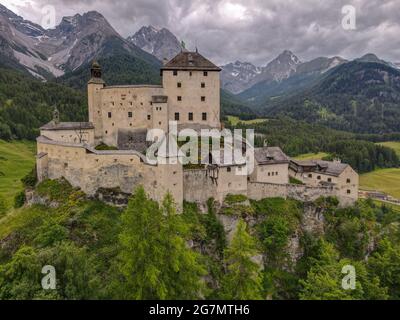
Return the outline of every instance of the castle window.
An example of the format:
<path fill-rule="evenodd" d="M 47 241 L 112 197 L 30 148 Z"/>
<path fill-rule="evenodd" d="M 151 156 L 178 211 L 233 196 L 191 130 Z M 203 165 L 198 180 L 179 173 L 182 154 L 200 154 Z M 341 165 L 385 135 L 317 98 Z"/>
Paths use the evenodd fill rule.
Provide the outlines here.
<path fill-rule="evenodd" d="M 202 115 L 202 120 L 205 121 L 207 120 L 207 113 L 203 112 Z"/>
<path fill-rule="evenodd" d="M 105 134 L 108 134 L 108 131 L 106 129 Z"/>
<path fill-rule="evenodd" d="M 278 176 L 278 172 L 276 172 L 276 176 Z"/>
<path fill-rule="evenodd" d="M 309 173 L 308 178 L 312 178 L 312 174 L 310 174 Z"/>
<path fill-rule="evenodd" d="M 108 112 L 108 118 L 111 118 L 112 117 L 112 113 L 110 112 Z"/>
<path fill-rule="evenodd" d="M 177 76 L 178 75 L 178 71 L 176 70 L 174 70 L 173 73 L 174 76 Z"/>
<path fill-rule="evenodd" d="M 202 96 L 201 99 L 202 102 L 205 102 L 206 98 L 205 96 Z"/>
<path fill-rule="evenodd" d="M 148 115 L 147 118 L 149 120 L 151 120 L 151 115 Z"/>
<path fill-rule="evenodd" d="M 347 190 L 347 194 L 351 194 L 351 190 Z"/>
<path fill-rule="evenodd" d="M 208 72 L 206 71 L 204 71 L 203 74 L 205 77 L 208 76 Z"/>
<path fill-rule="evenodd" d="M 332 182 L 332 179 L 330 178 L 327 179 L 328 182 Z"/>
<path fill-rule="evenodd" d="M 321 180 L 321 176 L 318 176 L 317 179 L 320 180 Z"/>
<path fill-rule="evenodd" d="M 268 176 L 272 175 L 270 174 L 272 173 L 268 172 Z"/>
<path fill-rule="evenodd" d="M 175 114 L 175 121 L 179 121 L 180 115 L 177 111 Z"/>
<path fill-rule="evenodd" d="M 160 125 L 163 123 L 160 121 L 159 124 Z"/>
<path fill-rule="evenodd" d="M 182 87 L 182 83 L 180 82 L 178 82 L 177 85 L 178 88 L 181 88 Z"/>
<path fill-rule="evenodd" d="M 193 114 L 191 111 L 188 115 L 188 119 L 189 121 L 193 121 Z"/>
<path fill-rule="evenodd" d="M 177 101 L 182 101 L 182 97 L 181 96 L 177 96 Z"/>
<path fill-rule="evenodd" d="M 351 180 L 349 179 L 347 179 L 347 183 L 351 183 Z"/>
<path fill-rule="evenodd" d="M 203 81 L 201 84 L 201 88 L 205 88 L 205 83 Z"/>
<path fill-rule="evenodd" d="M 131 118 L 133 117 L 133 113 L 132 112 L 128 112 L 128 117 Z"/>
<path fill-rule="evenodd" d="M 191 72 L 190 70 L 189 75 L 192 76 L 192 71 Z"/>
<path fill-rule="evenodd" d="M 130 103 L 131 107 L 133 104 L 132 100 Z"/>
<path fill-rule="evenodd" d="M 272 172 L 272 176 L 274 176 L 274 172 Z"/>
<path fill-rule="evenodd" d="M 227 172 L 231 172 L 231 167 L 227 167 Z"/>

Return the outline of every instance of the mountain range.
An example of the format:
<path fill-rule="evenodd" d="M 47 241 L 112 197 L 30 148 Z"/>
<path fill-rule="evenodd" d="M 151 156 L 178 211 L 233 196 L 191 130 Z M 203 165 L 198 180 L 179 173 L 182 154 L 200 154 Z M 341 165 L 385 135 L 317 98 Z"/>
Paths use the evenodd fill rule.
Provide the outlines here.
<path fill-rule="evenodd" d="M 142 50 L 118 34 L 101 14 L 94 11 L 88 12 L 82 15 L 78 14 L 70 17 L 64 17 L 60 23 L 53 29 L 46 30 L 39 26 L 18 16 L 0 4 L 0 54 L 3 64 L 11 64 L 27 71 L 42 80 L 62 76 L 67 73 L 75 71 L 80 67 L 91 62 L 99 57 L 106 57 L 115 53 L 122 53 L 151 65 L 156 65 L 160 62 L 153 56 Z"/>
<path fill-rule="evenodd" d="M 296 119 L 319 123 L 336 128 L 352 131 L 377 133 L 399 131 L 400 113 L 399 63 L 386 62 L 373 54 L 367 54 L 351 62 L 341 57 L 318 57 L 309 61 L 301 61 L 292 51 L 286 50 L 264 66 L 256 66 L 249 62 L 236 61 L 222 66 L 221 79 L 222 87 L 221 102 L 223 115 L 231 114 L 245 117 L 286 115 Z M 0 67 L 19 70 L 42 81 L 54 81 L 83 91 L 89 76 L 89 67 L 93 60 L 98 60 L 104 69 L 104 78 L 108 84 L 143 83 L 160 83 L 159 69 L 163 60 L 169 59 L 181 51 L 182 47 L 177 37 L 167 29 L 144 26 L 131 36 L 124 38 L 115 30 L 100 13 L 94 11 L 63 18 L 55 28 L 47 30 L 36 24 L 25 20 L 0 4 Z"/>

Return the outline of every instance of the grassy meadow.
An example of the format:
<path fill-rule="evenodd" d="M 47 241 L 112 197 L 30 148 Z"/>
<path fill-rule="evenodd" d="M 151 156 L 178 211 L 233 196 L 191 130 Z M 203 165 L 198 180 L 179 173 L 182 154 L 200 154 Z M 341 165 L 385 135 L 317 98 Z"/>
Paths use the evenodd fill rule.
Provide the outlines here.
<path fill-rule="evenodd" d="M 7 142 L 0 139 L 0 197 L 4 199 L 7 207 L 11 207 L 13 203 L 15 195 L 22 190 L 23 186 L 20 180 L 31 171 L 35 163 L 35 143 L 31 141 L 19 141 Z"/>
<path fill-rule="evenodd" d="M 227 116 L 228 120 L 231 125 L 234 126 L 238 125 L 239 123 L 240 122 L 247 125 L 262 123 L 263 122 L 268 121 L 268 119 L 261 118 L 261 119 L 243 120 L 236 116 Z"/>
<path fill-rule="evenodd" d="M 364 174 L 360 176 L 360 189 L 367 190 L 377 190 L 388 194 L 396 198 L 400 198 L 400 168 L 390 168 L 388 169 L 382 169 L 376 170 L 372 172 Z"/>
<path fill-rule="evenodd" d="M 310 153 L 304 154 L 294 157 L 294 159 L 299 160 L 319 160 L 323 159 L 323 158 L 328 156 L 329 154 L 324 152 L 321 152 L 317 153 Z"/>

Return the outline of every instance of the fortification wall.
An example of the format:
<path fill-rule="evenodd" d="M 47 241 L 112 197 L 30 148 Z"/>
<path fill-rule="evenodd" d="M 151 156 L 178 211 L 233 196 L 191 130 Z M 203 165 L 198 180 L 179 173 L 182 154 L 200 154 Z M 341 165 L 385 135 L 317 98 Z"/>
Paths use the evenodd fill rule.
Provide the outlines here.
<path fill-rule="evenodd" d="M 160 202 L 168 191 L 172 194 L 179 207 L 183 203 L 182 166 L 178 164 L 152 165 L 145 163 L 144 158 L 135 152 L 125 151 L 100 151 L 92 150 L 82 145 L 73 145 L 38 142 L 38 153 L 43 155 L 37 161 L 38 171 L 40 173 L 39 179 L 58 179 L 62 177 L 66 179 L 75 187 L 80 187 L 87 195 L 95 195 L 99 188 L 120 188 L 121 192 L 130 193 L 138 186 L 142 185 L 151 198 Z"/>
<path fill-rule="evenodd" d="M 331 197 L 329 196 L 337 197 L 341 206 L 348 206 L 354 204 L 356 199 L 349 197 L 343 196 L 333 187 L 316 187 L 304 185 L 286 184 L 277 184 L 254 182 L 248 182 L 248 198 L 255 200 L 260 200 L 264 198 L 278 197 L 295 199 L 300 201 L 307 202 L 314 201 L 321 197 Z"/>
<path fill-rule="evenodd" d="M 217 191 L 217 186 L 208 175 L 207 169 L 194 169 L 190 170 L 183 170 L 183 198 L 185 201 L 197 203 L 204 203 L 210 198 L 215 198 Z"/>

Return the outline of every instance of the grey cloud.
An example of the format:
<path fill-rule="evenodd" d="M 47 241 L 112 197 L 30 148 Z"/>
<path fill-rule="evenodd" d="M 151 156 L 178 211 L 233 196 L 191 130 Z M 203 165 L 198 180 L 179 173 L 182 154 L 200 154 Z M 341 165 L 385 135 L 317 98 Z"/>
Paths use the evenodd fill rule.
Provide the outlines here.
<path fill-rule="evenodd" d="M 101 12 L 119 33 L 125 36 L 131 35 L 143 25 L 152 25 L 168 28 L 191 47 L 197 46 L 200 51 L 220 64 L 236 60 L 249 61 L 262 66 L 286 48 L 291 50 L 304 61 L 319 56 L 329 56 L 340 55 L 346 58 L 355 58 L 372 51 L 382 58 L 395 62 L 400 61 L 400 49 L 398 37 L 400 33 L 400 1 L 396 0 L 254 0 L 91 0 L 84 1 L 72 0 L 31 0 L 36 11 L 42 6 L 50 4 L 56 7 L 58 21 L 62 16 L 93 10 Z M 343 6 L 350 4 L 357 8 L 357 29 L 353 31 L 345 31 L 341 26 L 342 15 L 341 10 Z M 28 19 L 35 20 L 35 10 L 20 8 L 20 13 Z M 0 0 L 3 3 L 8 1 Z"/>

